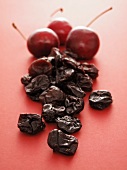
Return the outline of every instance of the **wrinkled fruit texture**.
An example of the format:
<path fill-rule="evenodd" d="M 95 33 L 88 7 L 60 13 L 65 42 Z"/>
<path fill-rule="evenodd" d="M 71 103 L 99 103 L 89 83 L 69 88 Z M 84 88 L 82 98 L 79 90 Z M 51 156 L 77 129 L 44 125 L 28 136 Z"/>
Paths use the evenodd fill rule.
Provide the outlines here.
<path fill-rule="evenodd" d="M 26 113 L 21 113 L 23 114 L 20 114 L 18 122 L 18 128 L 19 128 L 21 132 L 32 135 L 34 135 L 40 132 L 45 129 L 45 124 L 42 120 L 41 116 L 38 114 L 33 113 L 35 114 L 28 113 L 30 114 Z"/>
<path fill-rule="evenodd" d="M 82 126 L 81 122 L 78 118 L 69 116 L 65 115 L 67 116 L 59 117 L 56 119 L 58 129 L 59 129 L 64 132 L 70 134 L 71 134 L 80 130 Z"/>
<path fill-rule="evenodd" d="M 109 91 L 105 90 L 96 90 L 92 92 L 89 97 L 89 103 L 91 107 L 95 109 L 102 110 L 106 108 L 113 102 L 111 93 Z"/>
<path fill-rule="evenodd" d="M 76 151 L 78 147 L 78 139 L 75 137 L 74 136 L 63 133 L 61 130 L 55 129 L 51 131 L 48 136 L 47 142 L 50 148 L 53 149 L 54 152 L 58 152 L 66 155 L 74 155 L 74 154 Z"/>
<path fill-rule="evenodd" d="M 51 52 L 48 57 L 44 57 L 34 60 L 31 64 L 28 69 L 28 74 L 22 76 L 21 81 L 23 83 L 26 93 L 33 101 L 37 101 L 40 102 L 44 106 L 42 110 L 42 117 L 44 118 L 46 122 L 55 122 L 56 117 L 61 117 L 66 115 L 73 116 L 76 114 L 78 114 L 83 110 L 84 106 L 84 98 L 86 94 L 87 91 L 92 91 L 93 82 L 93 78 L 95 79 L 98 75 L 98 70 L 94 65 L 86 63 L 81 64 L 71 57 L 73 54 L 68 52 L 68 53 L 65 52 L 61 53 L 58 48 L 53 48 Z M 87 69 L 87 73 L 86 75 L 86 71 Z M 93 75 L 95 76 L 90 76 Z"/>
<path fill-rule="evenodd" d="M 25 91 L 28 96 L 34 101 L 42 103 L 42 115 L 32 114 L 21 114 L 19 118 L 18 124 L 19 130 L 28 134 L 35 134 L 41 131 L 46 127 L 43 121 L 42 123 L 42 118 L 48 123 L 56 123 L 58 129 L 55 129 L 50 132 L 48 136 L 47 142 L 49 146 L 53 151 L 61 153 L 67 155 L 74 155 L 77 149 L 78 145 L 78 140 L 73 136 L 68 134 L 75 133 L 81 129 L 82 125 L 81 121 L 76 117 L 84 108 L 84 98 L 87 92 L 91 92 L 89 99 L 89 103 L 92 108 L 102 110 L 110 105 L 112 101 L 111 93 L 105 90 L 95 91 L 92 92 L 94 79 L 98 77 L 98 70 L 94 64 L 85 62 L 81 63 L 75 60 L 76 55 L 71 50 L 62 52 L 57 48 L 52 48 L 51 53 L 46 57 L 44 56 L 38 59 L 34 60 L 31 64 L 28 69 L 28 73 L 21 77 L 21 82 L 24 86 Z"/>

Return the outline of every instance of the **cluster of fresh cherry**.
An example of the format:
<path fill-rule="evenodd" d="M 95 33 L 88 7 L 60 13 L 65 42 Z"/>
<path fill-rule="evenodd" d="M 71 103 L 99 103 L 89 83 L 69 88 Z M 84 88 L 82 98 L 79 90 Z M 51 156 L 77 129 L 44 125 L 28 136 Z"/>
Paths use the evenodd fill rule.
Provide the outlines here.
<path fill-rule="evenodd" d="M 84 26 L 78 26 L 74 28 L 72 28 L 72 27 L 67 19 L 62 17 L 52 20 L 50 24 L 45 28 L 41 28 L 36 30 L 26 39 L 14 23 L 12 24 L 14 28 L 18 30 L 18 31 L 27 41 L 27 47 L 30 53 L 36 57 L 37 58 L 43 57 L 44 56 L 48 56 L 50 53 L 52 48 L 55 47 L 65 46 L 66 49 L 74 53 L 78 56 L 78 59 L 92 59 L 98 51 L 100 44 L 99 38 L 96 32 L 90 28 L 89 27 L 96 19 L 108 11 L 112 9 L 112 7 L 108 9 L 101 13 L 90 22 L 86 27 Z M 53 15 L 58 11 L 63 11 L 63 9 L 61 8 L 57 10 L 51 15 Z"/>

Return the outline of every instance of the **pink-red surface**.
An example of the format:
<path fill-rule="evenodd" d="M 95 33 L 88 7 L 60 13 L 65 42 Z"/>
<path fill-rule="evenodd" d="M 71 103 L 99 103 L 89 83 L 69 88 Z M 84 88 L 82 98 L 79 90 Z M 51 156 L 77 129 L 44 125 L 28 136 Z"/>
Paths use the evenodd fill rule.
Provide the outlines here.
<path fill-rule="evenodd" d="M 86 0 L 49 0 L 24 0 L 20 1 L 12 0 L 1 0 L 0 5 L 0 87 L 0 170 L 55 170 L 66 170 L 127 170 L 127 31 L 127 19 L 126 21 L 127 12 L 126 8 L 127 2 L 123 1 L 113 0 L 109 1 L 105 0 Z M 69 19 L 73 26 L 85 25 L 99 13 L 111 6 L 114 9 L 95 22 L 91 27 L 96 31 L 100 38 L 101 45 L 99 50 L 92 62 L 96 65 L 99 70 L 99 76 L 94 83 L 93 90 L 98 89 L 107 89 L 112 93 L 113 99 L 113 104 L 108 108 L 103 111 L 98 111 L 91 109 L 88 103 L 88 99 L 89 93 L 85 98 L 85 105 L 84 109 L 79 116 L 82 122 L 83 126 L 81 130 L 74 134 L 79 140 L 79 146 L 75 155 L 70 157 L 55 153 L 48 147 L 47 140 L 48 132 L 57 126 L 54 125 L 47 125 L 46 129 L 41 133 L 35 136 L 28 136 L 20 132 L 17 125 L 19 114 L 25 112 L 37 113 L 41 114 L 41 105 L 33 102 L 26 96 L 22 85 L 20 82 L 20 77 L 26 73 L 29 65 L 33 60 L 33 58 L 26 48 L 26 43 L 11 26 L 11 22 L 15 22 L 25 35 L 28 37 L 31 32 L 38 28 L 46 26 L 50 20 L 50 14 L 56 9 L 60 7 L 64 7 L 64 12 L 56 14 L 54 17 L 63 16 Z"/>

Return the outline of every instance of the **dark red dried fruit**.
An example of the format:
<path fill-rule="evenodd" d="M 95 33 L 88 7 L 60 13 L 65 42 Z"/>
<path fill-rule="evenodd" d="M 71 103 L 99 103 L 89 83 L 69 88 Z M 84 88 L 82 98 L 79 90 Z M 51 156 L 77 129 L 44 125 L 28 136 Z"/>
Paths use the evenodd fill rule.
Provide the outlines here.
<path fill-rule="evenodd" d="M 65 107 L 63 106 L 54 106 L 51 104 L 44 104 L 42 112 L 42 116 L 45 120 L 47 122 L 51 123 L 56 122 L 56 119 L 59 115 L 61 117 L 65 115 L 66 114 Z"/>
<path fill-rule="evenodd" d="M 31 82 L 26 86 L 25 87 L 26 93 L 28 93 L 32 94 L 37 92 L 41 90 L 42 91 L 46 90 L 49 86 L 50 84 L 50 83 L 49 79 L 47 75 L 39 75 L 37 76 L 31 80 Z"/>
<path fill-rule="evenodd" d="M 29 84 L 32 78 L 29 74 L 27 74 L 21 77 L 21 83 L 25 86 Z"/>
<path fill-rule="evenodd" d="M 85 97 L 86 93 L 79 87 L 74 83 L 73 82 L 69 82 L 67 85 L 67 93 L 75 96 L 81 98 Z"/>
<path fill-rule="evenodd" d="M 47 74 L 51 73 L 52 67 L 52 65 L 49 60 L 45 57 L 38 59 L 32 62 L 32 63 L 28 69 L 29 75 L 33 77 L 34 77 L 41 74 Z"/>
<path fill-rule="evenodd" d="M 69 115 L 73 116 L 74 114 L 78 114 L 83 110 L 84 106 L 84 99 L 82 98 L 74 97 L 76 96 L 67 95 L 66 98 L 65 103 L 66 111 L 67 115 Z"/>
<path fill-rule="evenodd" d="M 78 118 L 69 116 L 65 115 L 67 116 L 61 117 L 56 118 L 57 126 L 59 129 L 66 133 L 71 134 L 80 130 L 82 126 L 81 122 Z"/>
<path fill-rule="evenodd" d="M 113 102 L 112 97 L 110 92 L 106 90 L 96 90 L 92 92 L 89 97 L 89 103 L 91 107 L 95 109 L 102 110 L 109 106 L 112 102 Z"/>
<path fill-rule="evenodd" d="M 88 74 L 77 73 L 76 76 L 76 82 L 78 86 L 82 88 L 83 91 L 88 92 L 92 91 L 93 82 L 91 78 L 90 78 Z"/>
<path fill-rule="evenodd" d="M 55 129 L 51 131 L 48 136 L 47 142 L 50 148 L 53 149 L 54 152 L 58 152 L 66 155 L 74 155 L 78 147 L 78 139 L 75 137 L 74 136 L 63 133 L 61 130 L 59 130 Z"/>
<path fill-rule="evenodd" d="M 44 104 L 49 104 L 58 105 L 62 105 L 64 103 L 65 99 L 65 95 L 62 90 L 61 91 L 58 87 L 54 86 L 52 86 L 49 88 L 40 95 L 39 98 L 43 105 Z"/>
<path fill-rule="evenodd" d="M 30 114 L 24 113 L 26 114 L 20 114 L 18 122 L 18 127 L 20 130 L 22 132 L 33 135 L 38 133 L 43 130 L 44 130 L 45 126 L 45 124 L 42 120 L 41 116 L 38 114 Z"/>
<path fill-rule="evenodd" d="M 86 74 L 88 74 L 92 79 L 96 79 L 94 78 L 98 77 L 98 71 L 99 71 L 94 64 L 85 62 L 80 65 L 82 67 Z"/>

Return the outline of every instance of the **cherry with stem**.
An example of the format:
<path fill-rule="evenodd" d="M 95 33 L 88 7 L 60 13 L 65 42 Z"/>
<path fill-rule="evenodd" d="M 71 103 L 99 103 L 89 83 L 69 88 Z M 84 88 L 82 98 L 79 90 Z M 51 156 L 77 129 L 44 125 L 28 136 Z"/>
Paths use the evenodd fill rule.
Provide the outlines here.
<path fill-rule="evenodd" d="M 98 51 L 98 50 L 100 46 L 100 40 L 96 32 L 90 28 L 88 27 L 100 17 L 104 14 L 113 9 L 111 7 L 106 10 L 102 12 L 98 15 L 90 22 L 85 26 L 78 26 L 72 29 L 69 33 L 66 40 L 66 49 L 74 53 L 78 56 L 77 59 L 85 60 L 89 60 L 93 58 Z"/>
<path fill-rule="evenodd" d="M 18 31 L 18 32 L 22 37 L 26 42 L 27 40 L 27 39 L 24 35 L 18 28 L 15 24 L 16 23 L 12 23 L 12 27 L 16 30 Z"/>
<path fill-rule="evenodd" d="M 60 45 L 63 45 L 61 46 L 65 45 L 66 41 L 66 39 L 68 35 L 72 28 L 71 24 L 69 22 L 66 18 L 62 17 L 58 17 L 58 18 L 53 19 L 48 25 L 47 27 L 53 30 L 58 36 L 60 41 Z M 56 10 L 50 15 L 51 19 L 55 14 L 59 12 L 63 12 L 63 8 L 60 8 Z"/>
<path fill-rule="evenodd" d="M 18 28 L 15 24 L 16 23 L 12 23 L 13 28 L 16 29 L 23 38 L 27 43 L 27 47 L 30 53 L 36 57 L 37 58 L 43 57 L 44 56 L 48 56 L 50 53 L 53 47 L 59 47 L 59 39 L 57 35 L 54 31 L 49 28 L 43 28 L 35 30 L 34 32 L 29 35 L 28 40 L 24 35 Z"/>
<path fill-rule="evenodd" d="M 113 9 L 111 6 L 110 8 L 109 8 L 102 12 L 98 15 L 91 21 L 85 26 L 88 27 L 91 25 L 92 25 L 92 22 L 93 24 L 96 20 L 109 11 Z"/>

